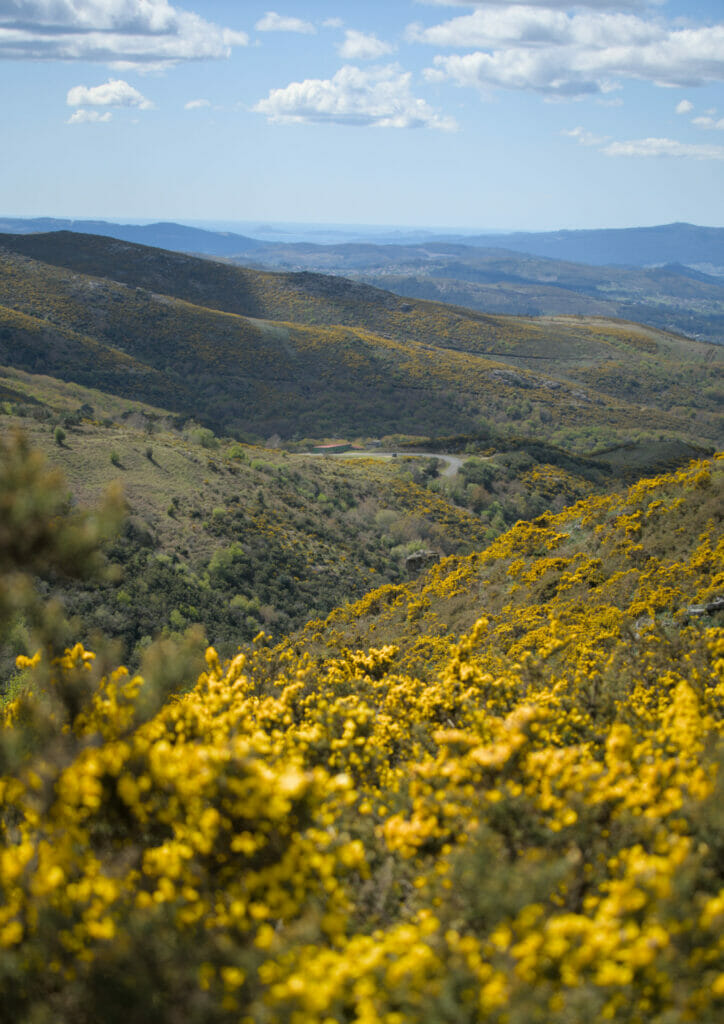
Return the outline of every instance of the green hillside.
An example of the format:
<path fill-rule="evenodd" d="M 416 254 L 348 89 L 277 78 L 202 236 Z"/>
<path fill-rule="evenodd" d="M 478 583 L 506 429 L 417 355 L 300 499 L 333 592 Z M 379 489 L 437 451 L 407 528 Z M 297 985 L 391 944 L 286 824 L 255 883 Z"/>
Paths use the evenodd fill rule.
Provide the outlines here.
<path fill-rule="evenodd" d="M 150 649 L 138 676 L 78 645 L 21 659 L 25 688 L 0 716 L 0 984 L 5 1012 L 14 1020 L 114 1023 L 144 1018 L 150 1005 L 161 1024 L 327 1022 L 549 1024 L 553 1021 L 611 1020 L 621 1024 L 716 1024 L 724 1009 L 724 820 L 722 816 L 724 689 L 722 461 L 719 457 L 522 523 L 471 555 L 444 560 L 418 581 L 373 592 L 276 648 L 262 645 L 224 664 L 210 648 L 201 675 L 183 646 Z M 20 580 L 39 557 L 54 565 L 91 546 L 82 520 L 69 519 L 44 532 L 40 516 L 33 558 L 0 530 L 0 562 Z M 19 509 L 35 508 L 48 490 L 43 481 L 17 470 L 3 491 L 6 510 L 26 535 Z"/>
<path fill-rule="evenodd" d="M 535 464 L 530 455 L 513 452 L 464 462 L 459 473 L 442 478 L 440 462 L 422 457 L 331 459 L 245 445 L 218 438 L 193 420 L 184 424 L 162 409 L 48 377 L 0 367 L 0 433 L 8 438 L 17 430 L 65 476 L 73 503 L 85 508 L 96 504 L 110 485 L 121 486 L 127 517 L 121 534 L 106 546 L 106 553 L 115 574 L 111 581 L 72 585 L 52 577 L 44 586 L 61 596 L 67 614 L 78 616 L 87 631 L 97 630 L 123 644 L 124 656 L 134 662 L 157 633 L 178 635 L 199 622 L 210 642 L 227 655 L 262 631 L 278 637 L 381 584 L 409 579 L 408 556 L 422 549 L 437 558 L 479 547 L 521 516 L 534 516 L 554 502 L 566 502 L 614 486 L 618 474 L 593 462 L 567 457 L 566 467 L 549 465 L 548 459 L 564 455 L 542 449 Z M 12 675 L 12 658 L 31 642 L 28 629 L 19 624 L 4 652 L 3 674 Z M 540 481 L 532 483 L 522 464 L 538 465 Z M 489 490 L 480 487 L 482 465 Z"/>
<path fill-rule="evenodd" d="M 201 623 L 209 640 L 227 655 L 261 631 L 280 636 L 379 584 L 408 578 L 405 557 L 416 549 L 433 549 L 441 555 L 474 549 L 491 534 L 491 521 L 455 504 L 425 486 L 435 470 L 417 460 L 380 461 L 323 459 L 222 441 L 196 423 L 174 428 L 175 418 L 163 410 L 18 371 L 0 371 L 0 434 L 9 438 L 16 429 L 64 475 L 74 502 L 86 508 L 97 503 L 111 484 L 121 485 L 127 515 L 123 531 L 105 549 L 116 574 L 111 582 L 71 586 L 55 578 L 46 585 L 61 594 L 67 614 L 79 616 L 87 632 L 97 630 L 123 643 L 126 658 L 136 658 L 158 632 L 181 634 L 190 624 Z M 5 664 L 30 641 L 21 627 L 5 653 Z M 577 483 L 584 493 L 591 486 L 582 479 Z"/>
<path fill-rule="evenodd" d="M 0 361 L 33 372 L 44 372 L 197 417 L 215 429 L 262 438 L 274 433 L 292 437 L 403 432 L 428 436 L 474 432 L 489 424 L 585 449 L 626 437 L 636 430 L 716 444 L 720 435 L 721 349 L 625 322 L 562 317 L 537 319 L 494 317 L 433 303 L 415 302 L 337 278 L 256 272 L 107 239 L 61 232 L 49 235 L 3 236 L 0 242 Z"/>
<path fill-rule="evenodd" d="M 676 639 L 689 619 L 688 608 L 722 595 L 724 546 L 722 527 L 724 461 L 720 456 L 711 463 L 697 463 L 673 476 L 645 478 L 625 492 L 592 495 L 560 512 L 520 522 L 483 550 L 464 556 L 451 556 L 418 580 L 376 589 L 357 602 L 336 610 L 326 621 L 309 623 L 304 635 L 312 650 L 335 656 L 346 647 L 394 643 L 397 649 L 396 666 L 425 675 L 436 672 L 449 653 L 450 642 L 469 631 L 482 614 L 489 622 L 476 654 L 494 674 L 502 659 L 522 661 L 547 648 L 553 633 L 567 637 L 554 664 L 576 671 L 583 686 L 587 658 L 602 664 L 614 637 L 623 645 L 636 642 L 640 632 L 654 629 L 673 658 Z M 553 471 L 535 467 L 530 472 L 531 480 Z"/>

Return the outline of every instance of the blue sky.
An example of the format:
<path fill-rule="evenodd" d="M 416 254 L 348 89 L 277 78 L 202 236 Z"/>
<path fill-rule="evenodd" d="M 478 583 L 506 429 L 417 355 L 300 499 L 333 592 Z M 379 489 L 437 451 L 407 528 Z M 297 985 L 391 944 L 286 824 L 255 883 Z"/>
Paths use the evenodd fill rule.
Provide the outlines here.
<path fill-rule="evenodd" d="M 2 215 L 217 221 L 283 221 L 536 230 L 652 224 L 681 220 L 724 227 L 724 10 L 721 0 L 649 3 L 644 0 L 543 0 L 466 3 L 457 0 L 263 1 L 206 0 L 179 5 L 168 0 L 0 0 L 0 211 Z"/>

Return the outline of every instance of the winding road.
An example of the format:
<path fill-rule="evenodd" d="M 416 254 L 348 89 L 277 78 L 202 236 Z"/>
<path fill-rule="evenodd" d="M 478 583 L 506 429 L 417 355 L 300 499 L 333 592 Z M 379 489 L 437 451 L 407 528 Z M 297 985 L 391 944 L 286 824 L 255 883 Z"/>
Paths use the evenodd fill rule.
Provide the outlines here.
<path fill-rule="evenodd" d="M 452 477 L 459 471 L 465 459 L 445 453 L 427 452 L 393 452 L 374 449 L 372 450 L 353 450 L 340 453 L 331 453 L 327 455 L 320 453 L 312 453 L 317 457 L 323 457 L 340 459 L 371 458 L 387 461 L 394 459 L 400 460 L 414 458 L 436 459 L 445 464 L 440 475 L 446 477 Z"/>

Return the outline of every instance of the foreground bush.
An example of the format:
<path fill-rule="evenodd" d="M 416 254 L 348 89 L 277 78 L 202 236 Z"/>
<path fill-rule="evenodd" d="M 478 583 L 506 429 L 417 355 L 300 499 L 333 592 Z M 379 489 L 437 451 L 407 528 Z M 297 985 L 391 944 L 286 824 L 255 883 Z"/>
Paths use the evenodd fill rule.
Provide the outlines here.
<path fill-rule="evenodd" d="M 182 695 L 192 657 L 168 646 L 150 651 L 142 678 L 103 664 L 80 646 L 22 661 L 29 688 L 5 710 L 0 757 L 0 989 L 6 1018 L 19 1021 L 306 1022 L 487 1022 L 523 1024 L 592 1020 L 670 1024 L 721 1021 L 724 1010 L 724 813 L 723 787 L 724 631 L 707 615 L 670 623 L 656 606 L 636 627 L 615 605 L 591 618 L 585 644 L 566 617 L 535 621 L 534 643 L 522 654 L 520 636 L 506 645 L 484 616 L 424 680 L 403 668 L 402 652 L 392 645 L 312 659 L 305 650 L 261 648 L 222 666 L 211 649 L 194 689 Z M 721 546 L 709 545 L 706 561 L 694 540 L 680 570 L 716 586 L 724 582 Z M 678 488 L 712 486 L 712 471 L 700 469 L 639 489 L 637 499 L 650 506 Z M 551 561 L 522 527 L 506 541 L 511 555 Z"/>

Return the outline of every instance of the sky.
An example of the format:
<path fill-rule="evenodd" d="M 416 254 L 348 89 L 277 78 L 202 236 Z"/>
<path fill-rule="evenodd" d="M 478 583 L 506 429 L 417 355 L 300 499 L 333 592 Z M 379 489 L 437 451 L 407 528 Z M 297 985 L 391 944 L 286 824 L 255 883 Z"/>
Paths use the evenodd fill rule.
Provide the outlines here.
<path fill-rule="evenodd" d="M 302 222 L 498 230 L 544 230 L 638 226 L 683 221 L 724 227 L 724 0 L 581 0 L 540 0 L 470 3 L 457 0 L 190 0 L 182 5 L 163 0 L 0 0 L 0 214 L 141 221 Z"/>

